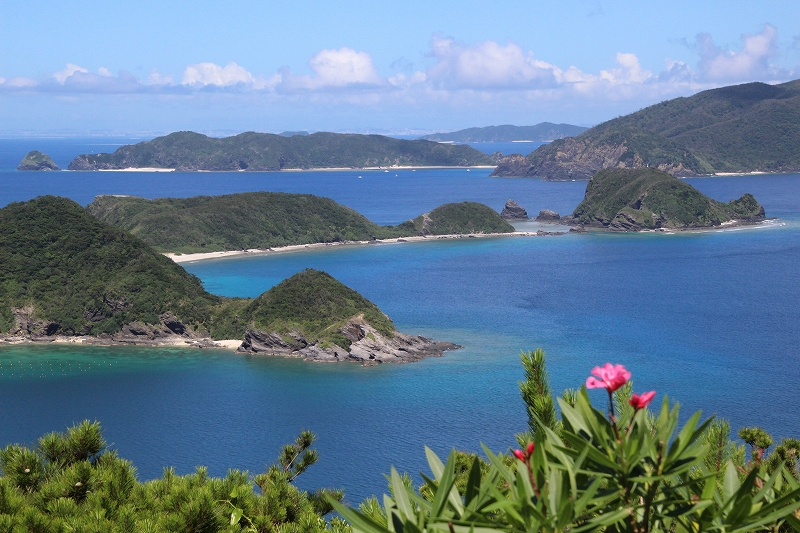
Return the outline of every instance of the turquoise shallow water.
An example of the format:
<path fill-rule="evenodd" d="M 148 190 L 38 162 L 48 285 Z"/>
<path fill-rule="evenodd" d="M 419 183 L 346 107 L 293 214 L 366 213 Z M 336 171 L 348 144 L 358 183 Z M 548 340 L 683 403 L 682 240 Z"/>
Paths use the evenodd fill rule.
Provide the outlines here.
<path fill-rule="evenodd" d="M 676 235 L 574 235 L 550 238 L 505 238 L 359 246 L 186 264 L 213 293 L 252 297 L 306 266 L 326 270 L 377 303 L 402 330 L 448 340 L 465 346 L 443 357 L 409 365 L 367 368 L 245 356 L 217 350 L 26 346 L 0 348 L 1 442 L 31 442 L 41 434 L 87 418 L 101 420 L 112 445 L 139 467 L 141 478 L 157 477 L 165 464 L 186 472 L 203 463 L 217 476 L 230 467 L 260 470 L 302 428 L 318 433 L 321 462 L 301 478 L 301 486 L 344 486 L 352 502 L 384 489 L 389 464 L 414 473 L 425 468 L 423 444 L 443 453 L 453 446 L 477 451 L 480 441 L 499 451 L 525 426 L 525 413 L 515 385 L 521 377 L 517 353 L 540 346 L 547 350 L 554 390 L 579 386 L 593 366 L 611 360 L 632 369 L 637 390 L 657 390 L 681 401 L 685 414 L 697 409 L 730 417 L 734 426 L 761 424 L 778 436 L 800 435 L 798 375 L 800 327 L 797 318 L 800 283 L 800 175 L 700 178 L 690 183 L 723 201 L 751 191 L 780 222 L 769 228 Z M 446 201 L 476 199 L 498 208 L 510 196 L 532 211 L 548 207 L 567 213 L 581 199 L 585 183 L 548 183 L 530 179 L 508 180 L 487 179 L 488 171 L 420 171 L 396 177 L 353 172 L 286 174 L 186 174 L 64 173 L 33 176 L 1 171 L 0 205 L 54 191 L 86 204 L 98 192 L 183 196 L 263 189 L 314 193 L 332 197 L 383 223 L 396 223 Z"/>

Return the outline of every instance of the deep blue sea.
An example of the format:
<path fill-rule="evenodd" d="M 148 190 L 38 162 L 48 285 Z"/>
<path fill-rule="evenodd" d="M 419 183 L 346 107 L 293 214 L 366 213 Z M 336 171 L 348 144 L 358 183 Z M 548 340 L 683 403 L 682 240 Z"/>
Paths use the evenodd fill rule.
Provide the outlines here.
<path fill-rule="evenodd" d="M 413 474 L 426 469 L 423 444 L 444 455 L 452 447 L 478 451 L 482 442 L 498 452 L 510 446 L 527 421 L 517 388 L 520 350 L 545 348 L 554 391 L 580 386 L 593 366 L 607 362 L 623 363 L 632 371 L 636 391 L 656 390 L 682 403 L 684 415 L 699 409 L 729 418 L 734 427 L 761 424 L 777 437 L 800 436 L 800 324 L 800 174 L 697 178 L 686 181 L 723 202 L 751 191 L 777 221 L 768 227 L 674 235 L 574 235 L 540 238 L 513 237 L 345 247 L 186 264 L 214 294 L 253 297 L 307 266 L 325 270 L 378 304 L 402 331 L 448 340 L 465 346 L 443 357 L 400 366 L 321 365 L 290 359 L 244 356 L 221 350 L 28 346 L 0 348 L 0 442 L 34 442 L 37 437 L 86 418 L 101 420 L 111 445 L 138 466 L 141 479 L 159 476 L 163 466 L 174 465 L 181 474 L 203 464 L 216 476 L 236 467 L 260 472 L 301 429 L 312 429 L 319 437 L 320 462 L 299 479 L 301 487 L 343 486 L 351 503 L 385 490 L 384 474 L 392 464 Z M 545 207 L 567 214 L 581 201 L 586 182 L 551 183 L 535 179 L 489 179 L 487 170 L 360 171 L 285 173 L 20 173 L 12 170 L 29 149 L 41 149 L 63 164 L 89 147 L 126 143 L 118 139 L 0 140 L 0 206 L 46 193 L 67 196 L 85 205 L 97 194 L 133 194 L 147 197 L 186 196 L 260 190 L 312 193 L 333 198 L 382 224 L 396 224 L 446 202 L 475 200 L 499 210 L 511 197 L 534 214 Z"/>

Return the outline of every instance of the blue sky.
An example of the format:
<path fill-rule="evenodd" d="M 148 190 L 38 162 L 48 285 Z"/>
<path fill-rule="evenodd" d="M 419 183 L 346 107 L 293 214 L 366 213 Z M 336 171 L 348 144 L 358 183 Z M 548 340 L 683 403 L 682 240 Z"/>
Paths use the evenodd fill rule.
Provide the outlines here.
<path fill-rule="evenodd" d="M 333 2 L 209 1 L 0 1 L 0 133 L 160 133 L 183 129 L 210 132 L 309 130 L 410 133 L 509 123 L 523 125 L 547 121 L 591 125 L 672 97 L 689 95 L 708 88 L 750 81 L 781 82 L 800 77 L 800 2 L 780 0 L 708 2 L 703 0 L 662 2 L 577 0 L 504 2 L 444 1 L 370 2 L 351 0 Z"/>

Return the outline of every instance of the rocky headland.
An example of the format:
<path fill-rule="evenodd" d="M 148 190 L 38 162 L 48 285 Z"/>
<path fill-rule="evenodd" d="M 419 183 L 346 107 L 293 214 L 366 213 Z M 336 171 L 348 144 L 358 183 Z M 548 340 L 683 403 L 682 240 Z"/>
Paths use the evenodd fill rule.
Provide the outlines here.
<path fill-rule="evenodd" d="M 602 123 L 574 137 L 559 139 L 540 147 L 526 157 L 514 155 L 501 159 L 491 176 L 506 177 L 538 177 L 553 181 L 587 180 L 604 168 L 655 168 L 677 177 L 708 175 L 720 173 L 785 172 L 800 170 L 800 152 L 796 149 L 800 140 L 800 80 L 781 84 L 749 83 L 704 91 L 687 98 L 683 97 L 659 103 L 631 114 Z"/>
<path fill-rule="evenodd" d="M 61 170 L 52 159 L 48 155 L 38 151 L 30 151 L 21 161 L 17 168 L 18 171 L 59 171 Z"/>
<path fill-rule="evenodd" d="M 597 172 L 588 183 L 584 199 L 569 216 L 562 217 L 561 221 L 575 226 L 578 231 L 588 228 L 596 228 L 611 231 L 681 230 L 692 230 L 726 226 L 755 224 L 765 220 L 765 210 L 751 194 L 745 194 L 739 199 L 724 203 L 711 199 L 682 180 L 658 169 L 647 168 L 643 169 L 607 169 Z"/>

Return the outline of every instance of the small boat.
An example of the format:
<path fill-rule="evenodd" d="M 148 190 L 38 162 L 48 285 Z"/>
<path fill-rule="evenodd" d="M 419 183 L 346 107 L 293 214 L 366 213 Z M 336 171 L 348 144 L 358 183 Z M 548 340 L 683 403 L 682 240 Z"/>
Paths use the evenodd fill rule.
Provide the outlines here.
<path fill-rule="evenodd" d="M 388 170 L 384 170 L 385 173 L 388 173 L 390 171 Z"/>
<path fill-rule="evenodd" d="M 362 179 L 362 176 L 360 175 L 359 174 L 358 179 Z"/>

